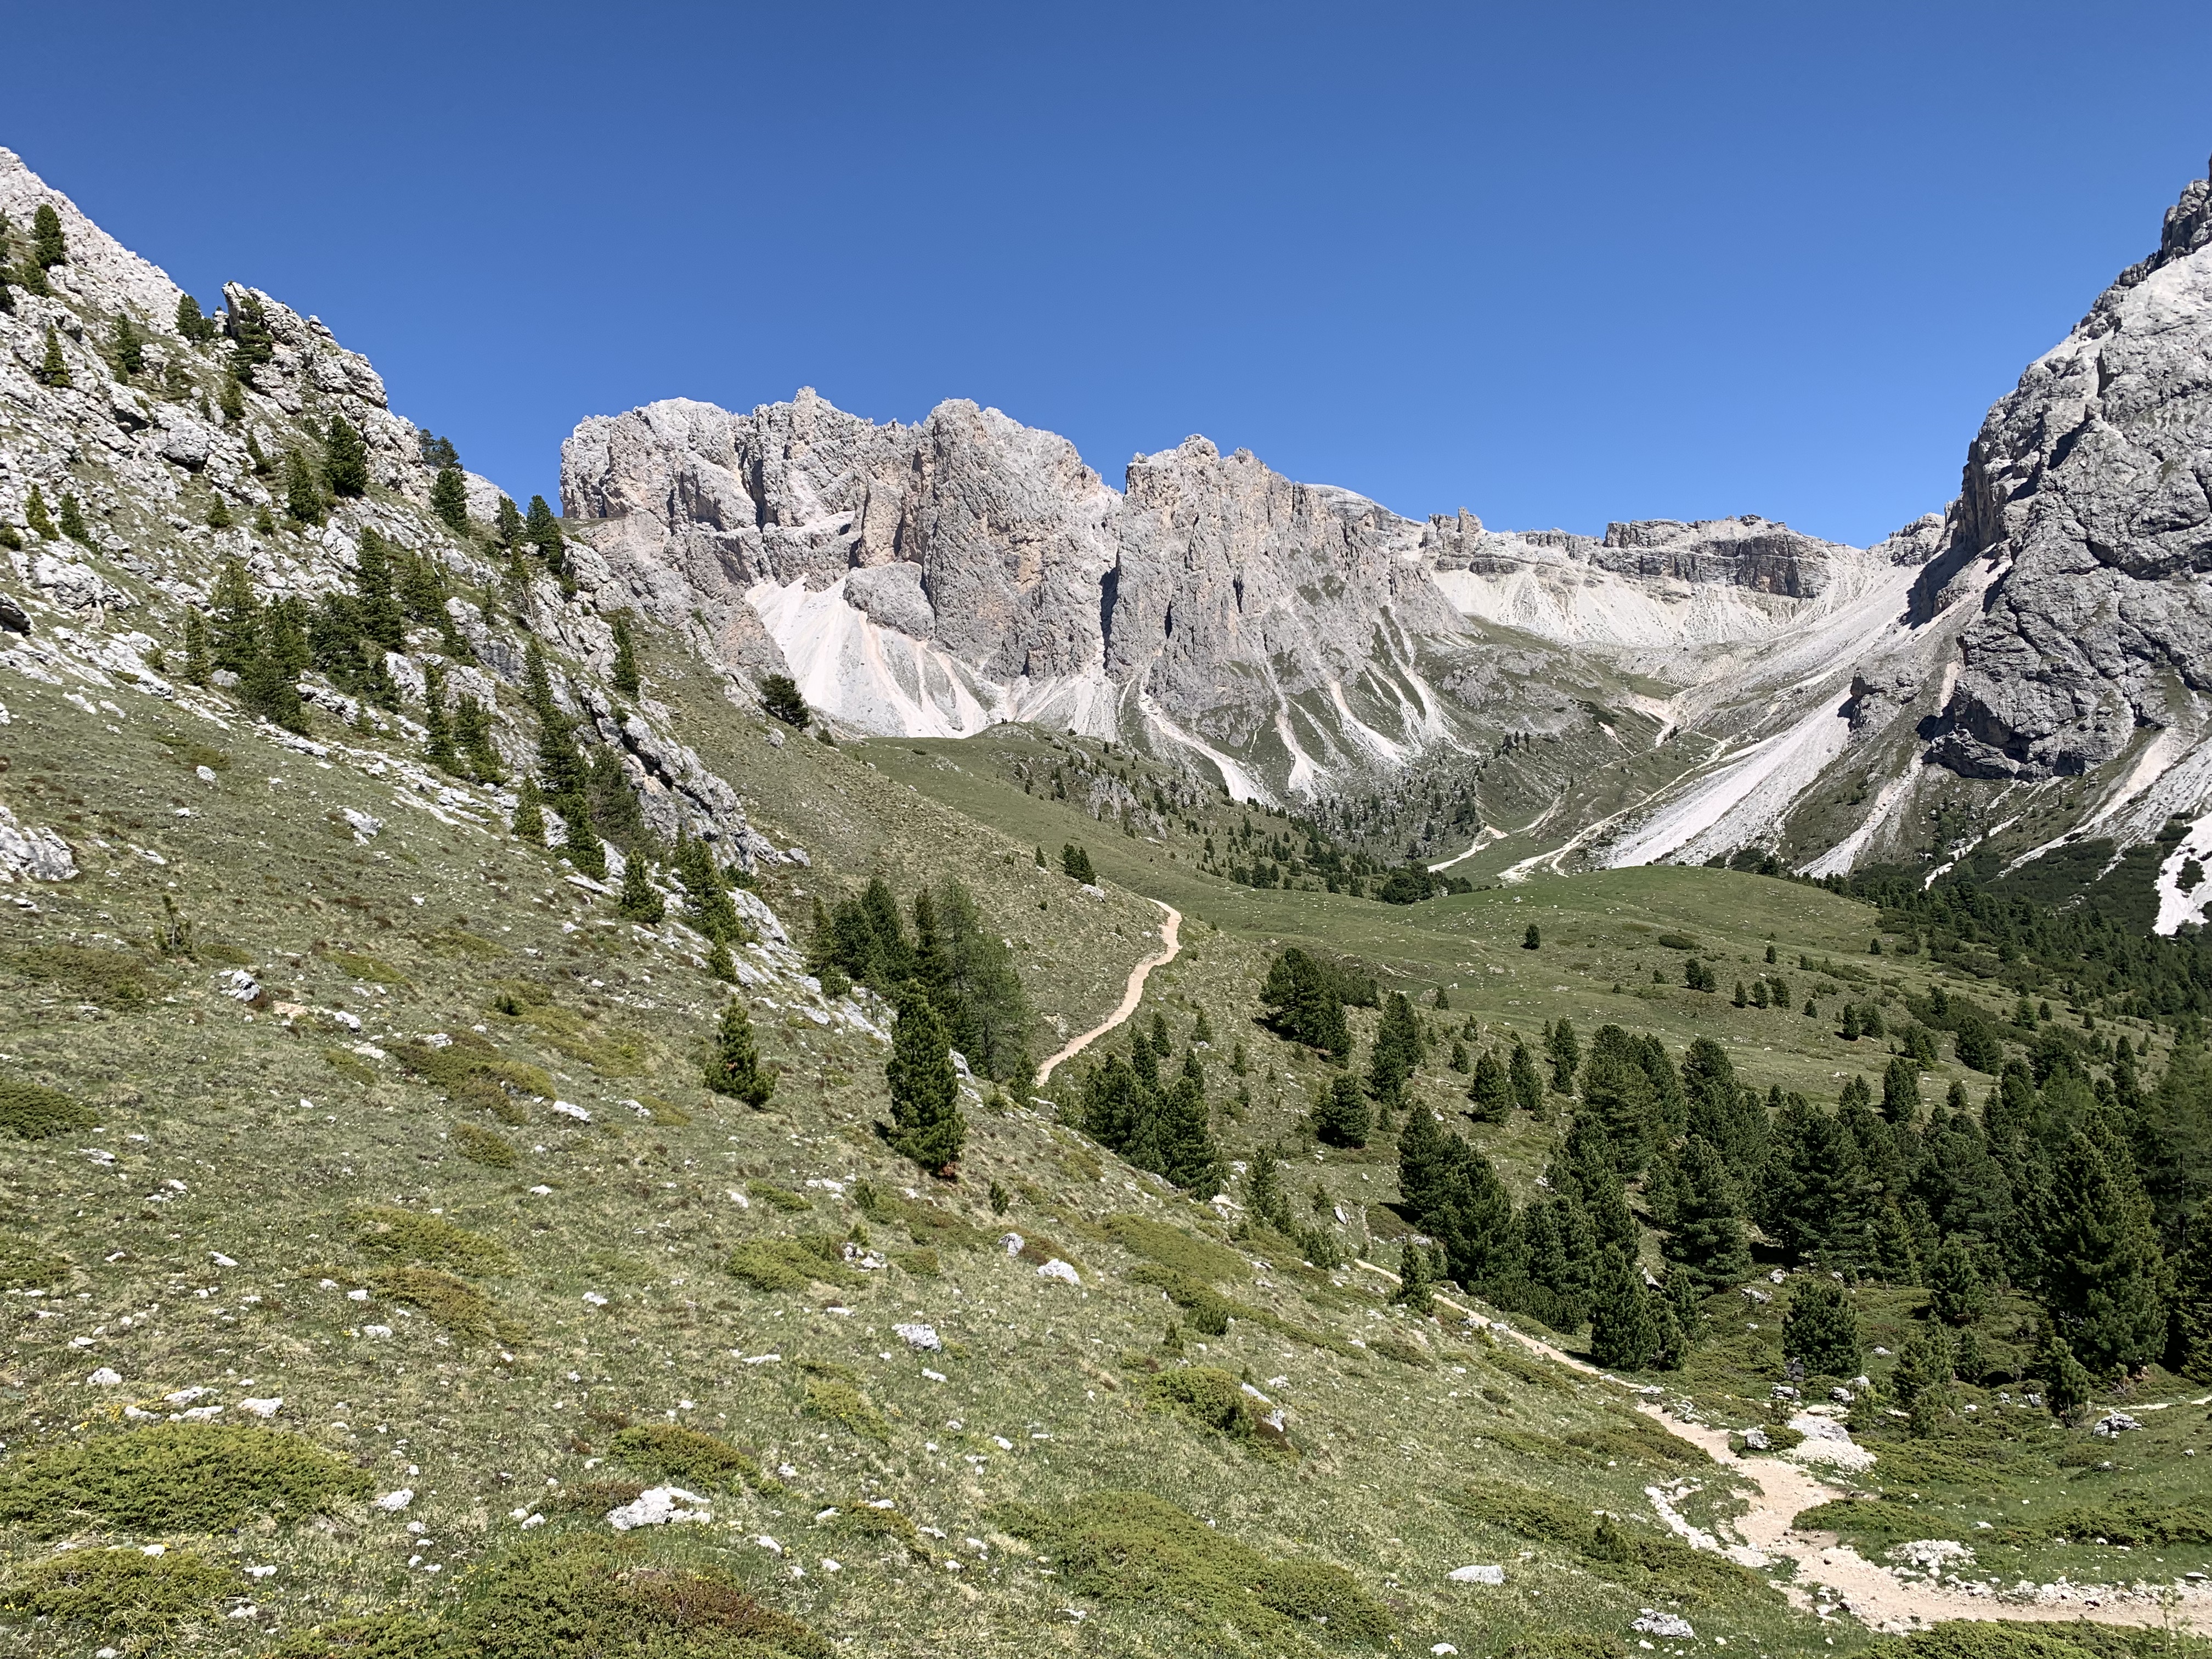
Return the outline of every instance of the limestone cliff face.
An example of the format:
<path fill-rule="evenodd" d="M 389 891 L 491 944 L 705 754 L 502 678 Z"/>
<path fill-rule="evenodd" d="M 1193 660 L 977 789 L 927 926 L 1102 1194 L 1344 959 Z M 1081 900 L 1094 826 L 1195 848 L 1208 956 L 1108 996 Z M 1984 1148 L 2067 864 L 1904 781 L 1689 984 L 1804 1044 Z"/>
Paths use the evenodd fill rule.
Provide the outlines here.
<path fill-rule="evenodd" d="M 2159 250 L 2120 276 L 2066 339 L 2029 368 L 2016 389 L 1991 410 L 1970 451 L 1948 544 L 1924 579 L 1923 603 L 1977 561 L 1993 574 L 1982 617 L 1961 638 L 1962 666 L 1932 757 L 1966 775 L 2035 778 L 2085 773 L 2118 755 L 2139 726 L 2197 726 L 2191 697 L 2212 687 L 2212 182 L 2196 180 L 2166 216 Z"/>

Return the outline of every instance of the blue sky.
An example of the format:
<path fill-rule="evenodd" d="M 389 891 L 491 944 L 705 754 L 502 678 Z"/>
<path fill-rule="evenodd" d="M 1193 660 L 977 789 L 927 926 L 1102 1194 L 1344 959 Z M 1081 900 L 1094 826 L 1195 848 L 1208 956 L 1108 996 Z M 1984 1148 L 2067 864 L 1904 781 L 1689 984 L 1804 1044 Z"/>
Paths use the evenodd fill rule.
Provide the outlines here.
<path fill-rule="evenodd" d="M 317 314 L 382 370 L 398 407 L 519 496 L 555 490 L 559 442 L 580 418 L 678 394 L 747 408 L 809 385 L 856 413 L 913 421 L 945 397 L 967 397 L 1066 434 L 1115 484 L 1129 456 L 1202 432 L 1297 477 L 1352 487 L 1411 515 L 1467 507 L 1495 525 L 1598 531 L 1608 519 L 1756 513 L 1861 543 L 1947 501 L 1980 415 L 2155 238 L 2160 213 L 2212 151 L 2212 9 L 2196 3 L 1638 3 L 1273 5 L 450 4 L 190 11 L 167 5 L 0 2 L 11 69 L 0 142 L 203 298 L 237 277 Z"/>

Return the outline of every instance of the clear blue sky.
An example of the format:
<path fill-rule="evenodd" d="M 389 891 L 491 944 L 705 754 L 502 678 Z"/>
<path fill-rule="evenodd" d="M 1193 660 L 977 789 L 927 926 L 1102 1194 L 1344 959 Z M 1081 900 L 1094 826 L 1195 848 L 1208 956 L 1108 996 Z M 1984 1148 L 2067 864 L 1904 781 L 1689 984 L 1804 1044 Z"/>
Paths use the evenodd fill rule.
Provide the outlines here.
<path fill-rule="evenodd" d="M 2155 239 L 2160 213 L 2212 149 L 2212 6 L 1971 3 L 1110 5 L 394 3 L 237 9 L 0 0 L 9 67 L 0 141 L 203 298 L 234 276 L 319 315 L 383 371 L 395 403 L 519 496 L 555 490 L 558 444 L 579 418 L 678 394 L 747 408 L 810 384 L 848 410 L 909 421 L 959 395 L 1066 434 L 1116 485 L 1128 457 L 1202 432 L 1297 477 L 1349 486 L 1413 515 L 1467 506 L 1494 525 L 1597 530 L 1610 518 L 1759 513 L 1862 543 L 1948 499 L 1981 412 Z"/>

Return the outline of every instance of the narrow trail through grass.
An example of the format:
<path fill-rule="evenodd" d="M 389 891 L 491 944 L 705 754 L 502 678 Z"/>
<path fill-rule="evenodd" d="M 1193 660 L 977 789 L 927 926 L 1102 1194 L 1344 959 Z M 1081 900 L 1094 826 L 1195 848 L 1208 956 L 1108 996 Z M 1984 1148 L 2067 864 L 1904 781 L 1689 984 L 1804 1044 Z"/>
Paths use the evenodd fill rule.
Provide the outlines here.
<path fill-rule="evenodd" d="M 1139 1006 L 1151 971 L 1173 961 L 1179 953 L 1179 928 L 1182 919 L 1180 912 L 1162 900 L 1152 899 L 1164 914 L 1161 933 L 1163 950 L 1142 961 L 1131 971 L 1124 994 L 1115 1010 L 1099 1025 L 1075 1037 L 1042 1063 L 1036 1081 L 1040 1088 L 1060 1064 L 1069 1059 L 1127 1020 Z"/>

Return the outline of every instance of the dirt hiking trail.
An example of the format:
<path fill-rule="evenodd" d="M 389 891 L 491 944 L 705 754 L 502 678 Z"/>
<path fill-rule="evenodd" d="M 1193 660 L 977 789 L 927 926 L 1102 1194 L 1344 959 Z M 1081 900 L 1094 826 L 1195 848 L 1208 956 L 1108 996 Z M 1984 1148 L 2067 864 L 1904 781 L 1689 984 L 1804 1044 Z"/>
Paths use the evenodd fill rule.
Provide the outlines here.
<path fill-rule="evenodd" d="M 1131 971 L 1122 1000 L 1113 1013 L 1099 1025 L 1075 1037 L 1042 1062 L 1036 1075 L 1036 1086 L 1041 1088 L 1056 1067 L 1126 1021 L 1137 1010 L 1150 972 L 1173 961 L 1179 952 L 1180 912 L 1160 900 L 1152 899 L 1164 915 L 1161 928 L 1162 950 L 1139 963 Z"/>

